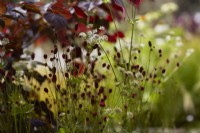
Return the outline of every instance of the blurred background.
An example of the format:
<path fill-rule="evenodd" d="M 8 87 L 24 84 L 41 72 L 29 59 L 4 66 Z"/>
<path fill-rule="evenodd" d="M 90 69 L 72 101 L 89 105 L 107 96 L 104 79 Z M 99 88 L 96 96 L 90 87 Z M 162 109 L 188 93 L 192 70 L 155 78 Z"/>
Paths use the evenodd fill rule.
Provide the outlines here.
<path fill-rule="evenodd" d="M 155 115 L 154 119 L 158 118 L 157 116 L 164 119 L 169 119 L 166 121 L 175 121 L 175 127 L 184 127 L 189 129 L 194 128 L 200 128 L 200 98 L 199 100 L 200 94 L 200 59 L 199 61 L 200 53 L 200 0 L 145 0 L 143 4 L 142 4 L 140 8 L 139 13 L 144 15 L 150 12 L 156 12 L 160 10 L 167 10 L 175 8 L 174 5 L 175 3 L 177 9 L 175 9 L 171 15 L 167 15 L 156 20 L 157 22 L 154 21 L 154 23 L 152 26 L 155 30 L 158 23 L 166 23 L 171 27 L 178 27 L 183 29 L 181 35 L 183 46 L 179 47 L 179 51 L 183 51 L 187 49 L 193 49 L 194 51 L 182 64 L 179 70 L 175 74 L 174 79 L 178 82 L 168 81 L 172 84 L 166 84 L 166 95 L 160 99 L 164 100 L 158 104 L 160 109 L 155 111 Z M 170 120 L 169 117 L 173 117 L 174 115 L 175 119 Z M 161 119 L 156 122 L 162 121 Z M 174 4 L 168 4 L 173 2 Z M 168 7 L 170 9 L 164 9 Z M 172 112 L 178 112 L 174 114 Z M 162 103 L 165 102 L 164 106 Z M 197 130 L 193 132 L 198 132 Z M 176 91 L 176 94 L 173 92 Z M 177 103 L 174 105 L 172 104 Z"/>

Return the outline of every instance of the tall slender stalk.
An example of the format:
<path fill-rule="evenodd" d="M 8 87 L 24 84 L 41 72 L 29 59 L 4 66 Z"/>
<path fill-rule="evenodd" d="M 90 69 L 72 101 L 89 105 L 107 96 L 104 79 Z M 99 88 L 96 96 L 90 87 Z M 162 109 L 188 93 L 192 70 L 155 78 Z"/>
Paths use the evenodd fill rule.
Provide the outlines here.
<path fill-rule="evenodd" d="M 113 21 L 116 31 L 118 31 L 117 25 L 114 19 L 114 16 L 109 6 L 108 6 L 110 12 L 113 20 Z M 122 45 L 121 44 L 120 38 L 118 38 L 119 44 L 120 45 L 120 52 L 121 52 L 122 57 L 123 61 L 125 60 L 124 55 L 122 50 Z M 117 36 L 119 36 L 118 33 Z M 130 18 L 128 17 L 128 18 Z M 128 15 L 127 15 L 128 16 Z"/>
<path fill-rule="evenodd" d="M 129 51 L 129 61 L 128 61 L 128 66 L 127 66 L 127 69 L 129 69 L 131 65 L 130 65 L 130 62 L 131 62 L 131 57 L 132 57 L 131 54 L 132 54 L 132 47 L 133 47 L 133 35 L 134 35 L 134 28 L 135 28 L 135 16 L 136 16 L 136 8 L 134 8 L 134 6 L 132 6 L 132 18 L 134 19 L 132 20 L 132 29 L 131 29 L 131 45 L 130 45 L 130 51 Z M 134 9 L 135 9 L 135 10 Z"/>
<path fill-rule="evenodd" d="M 117 79 L 117 77 L 113 67 L 107 53 L 100 43 L 99 44 L 99 45 L 104 52 L 108 60 L 114 74 L 116 81 Z"/>

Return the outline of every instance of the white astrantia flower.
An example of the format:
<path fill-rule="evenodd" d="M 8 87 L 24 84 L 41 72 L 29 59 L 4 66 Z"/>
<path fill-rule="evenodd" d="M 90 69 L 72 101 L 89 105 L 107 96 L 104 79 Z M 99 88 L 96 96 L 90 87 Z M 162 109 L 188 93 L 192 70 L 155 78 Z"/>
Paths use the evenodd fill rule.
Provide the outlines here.
<path fill-rule="evenodd" d="M 140 46 L 143 47 L 146 45 L 143 43 L 141 43 Z"/>
<path fill-rule="evenodd" d="M 138 71 L 135 75 L 137 79 L 141 80 L 143 77 L 143 75 L 139 72 Z"/>
<path fill-rule="evenodd" d="M 182 41 L 178 41 L 175 43 L 177 44 L 175 45 L 179 47 L 183 45 Z"/>
<path fill-rule="evenodd" d="M 127 118 L 131 119 L 132 117 L 133 119 L 133 113 L 131 112 L 127 112 Z"/>
<path fill-rule="evenodd" d="M 124 96 L 127 97 L 129 93 L 125 90 L 123 90 L 119 93 L 122 93 L 120 94 Z"/>
<path fill-rule="evenodd" d="M 106 41 L 108 40 L 108 36 L 107 35 L 103 35 L 101 36 L 105 42 Z"/>
<path fill-rule="evenodd" d="M 25 105 L 25 101 L 23 100 L 21 100 L 19 101 L 20 105 Z"/>
<path fill-rule="evenodd" d="M 79 32 L 79 37 L 83 39 L 86 39 L 87 37 L 86 33 L 82 32 L 80 34 Z"/>
<path fill-rule="evenodd" d="M 121 73 L 125 73 L 125 69 L 121 67 L 120 66 L 119 70 Z"/>
<path fill-rule="evenodd" d="M 126 71 L 125 73 L 129 76 L 131 76 L 129 77 L 133 76 L 133 73 L 130 71 Z"/>
<path fill-rule="evenodd" d="M 112 109 L 111 108 L 107 108 L 106 110 L 105 108 L 105 114 L 111 114 L 112 113 Z"/>
<path fill-rule="evenodd" d="M 93 32 L 92 31 L 88 31 L 86 34 L 89 36 L 92 36 Z"/>
<path fill-rule="evenodd" d="M 35 69 L 37 67 L 37 63 L 35 61 L 31 61 L 31 65 L 30 63 L 32 69 Z"/>
<path fill-rule="evenodd" d="M 176 46 L 178 46 L 179 47 L 183 45 L 182 38 L 179 36 L 178 36 L 174 39 L 176 39 Z"/>
<path fill-rule="evenodd" d="M 186 56 L 189 57 L 194 51 L 194 49 L 190 48 L 192 49 L 188 49 L 186 52 Z"/>
<path fill-rule="evenodd" d="M 0 40 L 0 46 L 4 46 L 9 43 L 9 39 L 7 38 L 2 38 L 4 39 Z"/>
<path fill-rule="evenodd" d="M 27 63 L 22 61 L 19 62 L 14 64 L 13 67 L 15 69 L 18 71 L 20 71 L 26 69 L 27 65 Z"/>
<path fill-rule="evenodd" d="M 145 16 L 145 20 L 148 22 L 150 22 L 159 18 L 161 15 L 159 12 L 149 12 L 151 13 L 147 13 Z"/>
<path fill-rule="evenodd" d="M 166 32 L 168 29 L 169 31 L 169 25 L 165 24 L 160 24 L 156 25 L 154 29 L 156 33 L 160 34 Z"/>
<path fill-rule="evenodd" d="M 141 30 L 145 28 L 146 24 L 144 21 L 140 21 L 139 23 L 137 23 L 138 30 L 139 29 Z"/>
<path fill-rule="evenodd" d="M 119 114 L 122 113 L 122 109 L 118 107 L 117 107 L 114 109 L 115 113 Z"/>
<path fill-rule="evenodd" d="M 140 83 L 138 80 L 133 80 L 135 81 L 131 82 L 131 85 L 134 87 L 139 87 Z"/>
<path fill-rule="evenodd" d="M 99 29 L 100 30 L 105 30 L 105 27 L 104 26 L 100 26 Z"/>
<path fill-rule="evenodd" d="M 157 38 L 155 39 L 156 45 L 160 46 L 165 44 L 167 42 L 162 38 Z"/>
<path fill-rule="evenodd" d="M 37 131 L 38 129 L 35 125 L 33 129 L 35 131 Z"/>
<path fill-rule="evenodd" d="M 23 86 L 23 90 L 26 91 L 30 92 L 31 91 L 31 87 L 25 84 Z"/>
<path fill-rule="evenodd" d="M 171 40 L 171 36 L 169 35 L 166 36 L 166 41 L 170 41 Z"/>
<path fill-rule="evenodd" d="M 163 4 L 161 7 L 161 11 L 164 13 L 170 13 L 176 11 L 178 9 L 178 5 L 176 3 L 172 2 L 170 2 Z"/>
<path fill-rule="evenodd" d="M 27 55 L 27 56 L 32 54 L 32 53 L 29 49 L 25 48 L 23 51 L 23 53 Z"/>
<path fill-rule="evenodd" d="M 175 41 L 181 41 L 183 39 L 179 36 L 178 35 L 175 39 L 177 40 Z"/>
<path fill-rule="evenodd" d="M 59 117 L 61 117 L 65 116 L 65 113 L 63 112 L 61 113 L 60 113 Z"/>
<path fill-rule="evenodd" d="M 93 30 L 92 31 L 93 35 L 94 34 L 98 32 L 98 31 L 99 30 L 95 29 Z"/>
<path fill-rule="evenodd" d="M 89 24 L 88 23 L 87 28 L 92 28 L 93 26 L 93 24 Z"/>
<path fill-rule="evenodd" d="M 122 132 L 122 127 L 120 126 L 115 126 L 115 130 L 117 133 Z"/>

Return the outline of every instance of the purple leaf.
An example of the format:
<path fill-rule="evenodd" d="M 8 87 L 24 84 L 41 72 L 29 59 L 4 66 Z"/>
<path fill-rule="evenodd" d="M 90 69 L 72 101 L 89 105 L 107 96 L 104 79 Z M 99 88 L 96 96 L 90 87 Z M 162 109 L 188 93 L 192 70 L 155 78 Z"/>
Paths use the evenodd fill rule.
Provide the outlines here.
<path fill-rule="evenodd" d="M 45 13 L 44 17 L 48 23 L 57 29 L 59 29 L 67 26 L 67 20 L 62 16 L 58 14 L 50 13 L 52 12 L 49 12 Z"/>

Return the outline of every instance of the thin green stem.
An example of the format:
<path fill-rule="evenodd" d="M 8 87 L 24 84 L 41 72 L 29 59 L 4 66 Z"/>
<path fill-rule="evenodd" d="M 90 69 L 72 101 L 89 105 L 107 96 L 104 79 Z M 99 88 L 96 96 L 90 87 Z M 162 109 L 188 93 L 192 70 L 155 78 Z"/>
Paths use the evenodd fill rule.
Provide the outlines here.
<path fill-rule="evenodd" d="M 117 77 L 113 67 L 107 53 L 100 43 L 99 44 L 99 45 L 104 52 L 108 60 L 114 74 L 116 81 L 117 79 Z"/>
<path fill-rule="evenodd" d="M 114 16 L 109 6 L 108 6 L 110 12 L 113 20 L 113 21 L 116 31 L 118 31 L 117 25 L 114 19 Z M 120 38 L 118 38 L 119 44 L 120 45 L 120 52 L 121 52 L 122 58 L 123 59 L 123 63 L 126 60 L 124 59 L 123 51 L 122 51 L 122 45 L 121 44 Z M 118 33 L 117 36 L 119 36 Z M 128 18 L 130 18 L 128 17 Z M 128 15 L 127 15 L 128 16 Z"/>
<path fill-rule="evenodd" d="M 131 65 L 130 65 L 130 62 L 131 62 L 131 57 L 133 56 L 131 54 L 132 54 L 132 47 L 133 47 L 133 35 L 134 35 L 135 22 L 134 21 L 135 21 L 135 16 L 136 16 L 136 8 L 134 8 L 134 6 L 132 7 L 132 17 L 133 17 L 133 23 L 132 23 L 132 31 L 131 31 L 131 46 L 130 46 L 130 51 L 129 51 L 129 62 L 128 63 L 127 69 L 129 69 Z M 134 10 L 135 9 L 135 10 Z"/>

